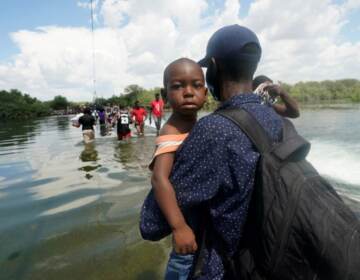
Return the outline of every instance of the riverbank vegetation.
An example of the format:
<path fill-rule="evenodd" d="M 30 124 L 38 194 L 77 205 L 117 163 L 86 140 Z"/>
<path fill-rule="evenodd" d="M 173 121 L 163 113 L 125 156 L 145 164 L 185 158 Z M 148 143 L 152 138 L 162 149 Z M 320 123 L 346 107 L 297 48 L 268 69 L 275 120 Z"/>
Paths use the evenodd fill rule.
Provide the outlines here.
<path fill-rule="evenodd" d="M 352 79 L 344 79 L 333 81 L 328 80 L 319 82 L 312 81 L 306 82 L 299 82 L 293 85 L 281 83 L 288 93 L 296 99 L 300 104 L 307 105 L 324 104 L 347 103 L 360 103 L 360 80 Z M 80 103 L 69 102 L 64 96 L 56 96 L 52 101 L 41 101 L 25 93 L 20 92 L 19 90 L 14 89 L 9 91 L 0 90 L 0 119 L 37 117 L 49 115 L 59 111 L 66 112 L 71 112 L 78 111 L 81 105 L 92 105 L 92 104 L 84 102 Z M 93 105 L 97 106 L 106 106 L 117 105 L 132 106 L 137 99 L 144 106 L 148 106 L 154 98 L 155 93 L 160 93 L 160 88 L 146 89 L 138 85 L 133 84 L 126 87 L 123 93 L 107 98 L 97 98 Z M 205 110 L 212 110 L 217 106 L 217 102 L 209 95 L 208 100 L 204 107 Z"/>
<path fill-rule="evenodd" d="M 5 90 L 0 91 L 0 119 L 17 118 L 24 118 L 44 116 L 50 114 L 50 109 L 49 105 L 45 102 L 41 102 L 36 98 L 31 97 L 30 95 L 21 93 L 20 91 L 15 89 L 8 91 L 3 91 Z"/>
<path fill-rule="evenodd" d="M 47 116 L 59 110 L 66 110 L 70 107 L 74 107 L 79 106 L 74 103 L 68 102 L 66 98 L 62 96 L 57 96 L 52 100 L 43 102 L 34 97 L 15 89 L 9 91 L 1 90 L 0 93 L 0 119 L 21 119 L 32 118 L 36 117 Z"/>
<path fill-rule="evenodd" d="M 281 84 L 291 96 L 292 96 L 301 104 L 306 105 L 340 103 L 360 103 L 360 80 L 352 79 L 346 79 L 342 80 L 332 81 L 329 80 L 318 82 L 311 81 L 307 82 L 299 82 L 293 85 L 282 83 Z M 145 106 L 149 105 L 154 96 L 155 93 L 160 93 L 160 88 L 149 89 L 145 89 L 137 85 L 132 85 L 127 87 L 122 95 L 100 100 L 102 104 L 122 104 L 126 106 L 132 106 L 135 100 L 139 100 L 141 104 Z M 212 109 L 216 107 L 218 103 L 209 95 L 208 101 L 205 105 L 205 109 Z"/>
<path fill-rule="evenodd" d="M 293 85 L 286 84 L 282 84 L 289 93 L 293 97 L 303 104 L 333 103 L 360 103 L 360 81 L 355 79 L 344 79 L 342 80 L 332 81 L 328 80 L 319 82 L 312 81 L 306 82 L 299 82 Z"/>

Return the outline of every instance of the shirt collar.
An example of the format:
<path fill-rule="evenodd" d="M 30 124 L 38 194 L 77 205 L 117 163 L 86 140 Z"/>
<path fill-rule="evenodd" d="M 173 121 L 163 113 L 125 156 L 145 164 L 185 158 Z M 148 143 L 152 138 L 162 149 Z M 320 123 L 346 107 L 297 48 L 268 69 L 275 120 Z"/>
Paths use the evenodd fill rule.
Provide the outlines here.
<path fill-rule="evenodd" d="M 252 103 L 256 103 L 261 104 L 261 98 L 257 95 L 253 93 L 242 93 L 244 94 L 239 94 L 232 97 L 228 100 L 222 103 L 216 111 L 232 107 L 242 107 L 243 104 Z"/>

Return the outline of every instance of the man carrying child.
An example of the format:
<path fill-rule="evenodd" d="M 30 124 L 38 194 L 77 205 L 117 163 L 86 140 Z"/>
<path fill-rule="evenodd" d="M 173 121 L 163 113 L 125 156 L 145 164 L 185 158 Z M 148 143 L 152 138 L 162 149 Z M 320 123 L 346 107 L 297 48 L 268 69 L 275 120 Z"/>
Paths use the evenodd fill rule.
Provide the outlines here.
<path fill-rule="evenodd" d="M 206 243 L 206 251 L 201 279 L 227 279 L 226 273 L 221 255 L 233 256 L 240 241 L 254 184 L 255 172 L 259 155 L 249 139 L 235 124 L 218 114 L 210 114 L 197 122 L 184 142 L 177 152 L 170 179 L 175 191 L 178 203 L 190 227 L 195 231 L 201 227 L 205 218 L 202 213 L 206 205 L 205 212 L 208 217 L 206 223 L 209 237 Z M 253 76 L 261 55 L 261 47 L 256 35 L 249 29 L 236 25 L 230 25 L 220 29 L 211 37 L 208 43 L 206 57 L 200 61 L 200 65 L 207 68 L 206 80 L 209 88 L 214 97 L 221 101 L 220 109 L 231 108 L 243 108 L 253 115 L 266 130 L 271 138 L 275 141 L 281 140 L 282 120 L 269 106 L 262 105 L 260 97 L 252 93 L 252 84 Z M 141 226 L 141 231 L 144 238 L 152 240 L 156 240 L 171 232 L 157 205 L 150 196 L 145 202 L 143 210 L 144 222 Z"/>

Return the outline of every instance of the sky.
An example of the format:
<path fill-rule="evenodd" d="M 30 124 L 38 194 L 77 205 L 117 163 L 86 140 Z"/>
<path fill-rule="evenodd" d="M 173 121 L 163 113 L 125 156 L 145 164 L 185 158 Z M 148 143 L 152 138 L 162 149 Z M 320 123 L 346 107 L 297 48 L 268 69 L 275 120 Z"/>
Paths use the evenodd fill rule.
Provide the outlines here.
<path fill-rule="evenodd" d="M 301 81 L 352 78 L 360 79 L 360 0 L 252 0 L 151 0 L 93 0 L 94 20 L 94 33 L 91 32 L 91 1 L 83 0 L 0 0 L 0 90 L 18 89 L 42 100 L 49 100 L 58 95 L 62 95 L 73 101 L 92 101 L 94 89 L 99 97 L 108 97 L 121 94 L 127 85 L 137 84 L 145 88 L 159 87 L 162 83 L 162 73 L 167 64 L 178 58 L 183 57 L 199 60 L 205 55 L 206 45 L 212 33 L 223 26 L 236 23 L 250 28 L 258 35 L 262 48 L 262 57 L 256 74 L 264 74 L 276 81 L 295 83 Z"/>

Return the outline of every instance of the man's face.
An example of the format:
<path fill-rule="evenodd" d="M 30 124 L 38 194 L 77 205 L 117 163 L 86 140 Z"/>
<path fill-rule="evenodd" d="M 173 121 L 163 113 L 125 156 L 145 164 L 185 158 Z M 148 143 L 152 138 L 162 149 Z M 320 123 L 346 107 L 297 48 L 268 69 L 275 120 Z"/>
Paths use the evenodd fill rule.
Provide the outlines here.
<path fill-rule="evenodd" d="M 185 62 L 181 62 L 173 65 L 168 71 L 168 79 L 166 87 L 167 95 L 167 99 L 174 111 L 177 111 L 184 114 L 192 114 L 197 112 L 203 105 L 206 100 L 207 92 L 205 85 L 203 73 L 201 69 L 198 65 L 194 63 Z"/>

